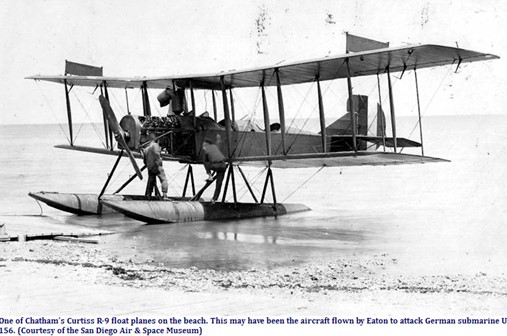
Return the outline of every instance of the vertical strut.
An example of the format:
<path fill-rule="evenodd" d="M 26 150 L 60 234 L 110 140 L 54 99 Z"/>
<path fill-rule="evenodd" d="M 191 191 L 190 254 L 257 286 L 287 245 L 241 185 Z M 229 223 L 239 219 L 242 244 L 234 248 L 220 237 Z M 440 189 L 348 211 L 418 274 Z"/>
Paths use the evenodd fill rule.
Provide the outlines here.
<path fill-rule="evenodd" d="M 73 134 L 72 115 L 70 101 L 69 95 L 69 91 L 67 81 L 65 78 L 64 81 L 65 92 L 66 102 L 67 112 L 69 128 L 70 141 L 70 145 L 73 146 Z"/>
<path fill-rule="evenodd" d="M 151 110 L 147 88 L 147 82 L 145 81 L 143 81 L 143 83 L 141 87 L 142 92 L 143 112 L 144 116 L 151 116 Z"/>
<path fill-rule="evenodd" d="M 266 96 L 265 92 L 264 83 L 262 83 L 261 86 L 262 95 L 263 107 L 264 121 L 266 140 L 266 147 L 267 151 L 266 152 L 268 156 L 271 156 L 271 140 L 270 123 L 269 114 Z"/>
<path fill-rule="evenodd" d="M 232 140 L 231 137 L 231 121 L 229 113 L 229 108 L 227 100 L 227 94 L 225 85 L 224 76 L 221 76 L 221 86 L 223 102 L 224 114 L 226 132 L 227 142 L 227 147 L 228 151 L 227 155 L 230 159 L 231 155 Z"/>
<path fill-rule="evenodd" d="M 231 173 L 232 167 L 232 163 L 229 163 L 226 180 L 225 187 L 224 185 L 223 193 L 222 202 L 225 202 L 226 196 L 227 194 L 229 181 Z"/>
<path fill-rule="evenodd" d="M 378 95 L 379 93 L 379 103 L 382 115 L 382 118 L 379 118 L 379 116 L 377 116 L 377 119 L 381 119 L 376 121 L 379 122 L 381 122 L 381 127 L 382 137 L 383 147 L 384 153 L 386 149 L 385 134 L 385 118 L 383 113 L 382 102 L 381 92 L 379 75 L 377 72 Z M 377 113 L 378 115 L 378 110 Z"/>
<path fill-rule="evenodd" d="M 235 181 L 234 170 L 234 166 L 231 162 L 230 166 L 231 168 L 230 167 L 231 172 L 230 173 L 231 177 L 231 181 L 233 192 L 233 196 L 234 204 L 238 203 L 237 202 L 237 197 Z"/>
<path fill-rule="evenodd" d="M 355 151 L 357 151 L 357 140 L 356 135 L 357 131 L 356 120 L 355 114 L 353 108 L 354 107 L 353 100 L 353 95 L 351 78 L 351 74 L 349 62 L 349 58 L 346 59 L 347 71 L 347 82 L 348 88 L 349 104 L 350 116 L 352 128 L 352 139 L 353 143 L 352 143 L 354 152 Z"/>
<path fill-rule="evenodd" d="M 108 128 L 109 140 L 110 148 L 108 149 L 112 150 L 114 149 L 113 140 L 113 136 L 112 131 L 108 122 Z M 106 100 L 109 102 L 110 102 L 109 96 L 108 93 L 107 84 L 105 80 L 103 83 L 104 88 L 104 92 Z"/>
<path fill-rule="evenodd" d="M 125 92 L 126 102 L 127 113 L 130 115 L 131 113 L 129 107 L 129 101 L 127 88 L 125 88 Z"/>
<path fill-rule="evenodd" d="M 110 147 L 109 143 L 108 130 L 108 123 L 106 115 L 104 111 L 103 112 L 103 117 L 104 133 L 106 144 L 106 148 L 109 149 Z M 103 87 L 104 86 L 100 85 L 100 90 L 102 96 L 103 94 Z"/>
<path fill-rule="evenodd" d="M 397 150 L 397 146 L 396 127 L 395 112 L 394 107 L 393 94 L 391 81 L 389 67 L 387 67 L 388 84 L 389 94 L 390 107 L 391 117 L 392 132 L 393 140 L 393 145 L 394 151 L 396 154 Z"/>
<path fill-rule="evenodd" d="M 414 66 L 415 83 L 416 85 L 417 103 L 418 111 L 419 127 L 420 133 L 421 147 L 421 151 L 423 157 L 424 155 L 423 137 L 422 124 L 421 115 L 420 102 L 418 84 L 418 79 L 416 69 Z"/>
<path fill-rule="evenodd" d="M 279 114 L 280 122 L 281 130 L 280 128 L 281 134 L 282 154 L 286 156 L 285 137 L 285 131 L 286 133 L 285 124 L 285 115 L 283 99 L 279 73 L 279 69 L 277 68 L 276 67 L 275 71 L 277 83 L 277 94 L 278 102 Z"/>
<path fill-rule="evenodd" d="M 236 124 L 235 123 L 235 108 L 233 96 L 232 87 L 230 87 L 229 90 L 230 99 L 231 113 L 231 117 L 232 125 Z"/>
<path fill-rule="evenodd" d="M 324 108 L 323 104 L 321 88 L 320 83 L 319 76 L 316 77 L 317 84 L 318 98 L 319 114 L 321 133 L 322 148 L 323 148 L 322 152 L 325 153 L 327 152 L 326 139 L 325 118 Z"/>
<path fill-rule="evenodd" d="M 212 96 L 213 108 L 214 118 L 215 122 L 218 122 L 217 109 L 216 103 L 215 90 L 211 90 Z"/>

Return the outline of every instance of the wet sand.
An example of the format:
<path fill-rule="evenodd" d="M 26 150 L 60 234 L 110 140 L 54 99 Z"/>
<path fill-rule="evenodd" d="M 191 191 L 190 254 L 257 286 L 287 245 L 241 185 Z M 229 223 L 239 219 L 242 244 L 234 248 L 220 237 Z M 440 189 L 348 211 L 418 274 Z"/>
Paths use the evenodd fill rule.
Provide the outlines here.
<path fill-rule="evenodd" d="M 443 316 L 456 317 L 462 314 L 478 316 L 501 316 L 507 307 L 507 277 L 504 273 L 496 274 L 477 273 L 472 275 L 450 274 L 437 275 L 433 274 L 407 275 L 397 265 L 397 260 L 386 254 L 368 256 L 340 258 L 330 262 L 316 262 L 296 267 L 283 267 L 275 269 L 252 269 L 245 271 L 217 271 L 209 269 L 185 268 L 172 268 L 130 258 L 119 258 L 107 253 L 97 245 L 69 242 L 33 241 L 24 243 L 10 242 L 0 244 L 0 264 L 2 284 L 0 311 L 9 314 L 43 314 L 47 315 L 105 313 L 150 315 L 169 311 L 189 315 L 209 314 L 218 315 L 264 314 L 281 315 L 340 315 L 369 314 L 387 316 L 414 314 L 443 314 Z"/>

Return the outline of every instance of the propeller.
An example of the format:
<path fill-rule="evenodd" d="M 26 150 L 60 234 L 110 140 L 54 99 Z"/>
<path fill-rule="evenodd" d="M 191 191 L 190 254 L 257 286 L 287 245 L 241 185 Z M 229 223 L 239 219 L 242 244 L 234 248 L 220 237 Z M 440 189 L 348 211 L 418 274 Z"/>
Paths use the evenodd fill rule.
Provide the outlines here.
<path fill-rule="evenodd" d="M 130 160 L 133 166 L 137 176 L 142 180 L 143 178 L 141 171 L 138 166 L 132 153 L 126 142 L 125 137 L 125 133 L 120 126 L 112 109 L 107 99 L 100 95 L 99 100 L 104 113 L 107 117 L 109 123 L 109 127 L 110 127 L 116 139 L 122 146 L 127 153 Z"/>

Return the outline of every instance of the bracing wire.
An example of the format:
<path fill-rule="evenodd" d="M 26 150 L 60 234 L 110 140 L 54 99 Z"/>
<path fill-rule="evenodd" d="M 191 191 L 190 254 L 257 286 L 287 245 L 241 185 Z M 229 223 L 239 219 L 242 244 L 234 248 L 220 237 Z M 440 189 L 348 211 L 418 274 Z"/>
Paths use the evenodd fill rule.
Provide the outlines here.
<path fill-rule="evenodd" d="M 299 190 L 308 182 L 314 177 L 325 167 L 327 166 L 323 165 L 312 175 L 299 186 L 286 197 L 282 202 L 282 203 L 284 202 L 295 193 Z"/>
<path fill-rule="evenodd" d="M 431 104 L 434 99 L 436 95 L 440 90 L 445 80 L 451 72 L 451 69 L 449 68 L 445 75 L 443 77 L 435 91 L 434 91 L 432 96 L 426 105 L 424 109 L 421 114 L 421 119 Z M 410 137 L 413 133 L 419 124 L 419 119 L 415 124 L 410 133 L 409 136 Z"/>
<path fill-rule="evenodd" d="M 105 143 L 103 142 L 101 137 L 101 133 L 97 128 L 97 127 L 91 118 L 89 114 L 79 98 L 79 97 L 74 91 L 73 93 L 74 97 L 75 97 L 82 109 L 85 113 L 88 118 L 91 122 L 92 127 L 99 137 L 99 139 L 104 147 L 105 147 Z M 76 139 L 84 123 L 82 123 L 80 128 L 77 133 L 75 139 Z"/>
<path fill-rule="evenodd" d="M 266 165 L 262 170 L 260 170 L 255 177 L 251 179 L 251 184 L 250 182 L 251 187 L 257 191 L 258 192 L 260 192 L 254 183 L 258 182 L 257 181 L 268 168 Z M 246 185 L 243 185 L 238 191 L 237 189 L 237 194 L 244 190 L 244 191 L 240 196 L 239 194 L 238 200 L 241 200 L 245 195 L 248 191 Z M 232 198 L 234 196 L 230 196 L 227 200 L 229 202 Z"/>
<path fill-rule="evenodd" d="M 45 101 L 54 118 L 57 122 L 62 132 L 70 144 L 70 138 L 71 137 L 67 136 L 66 132 L 63 127 L 59 120 L 56 118 L 56 114 L 51 105 L 47 97 L 44 93 L 40 86 L 39 82 L 36 80 L 35 82 Z"/>

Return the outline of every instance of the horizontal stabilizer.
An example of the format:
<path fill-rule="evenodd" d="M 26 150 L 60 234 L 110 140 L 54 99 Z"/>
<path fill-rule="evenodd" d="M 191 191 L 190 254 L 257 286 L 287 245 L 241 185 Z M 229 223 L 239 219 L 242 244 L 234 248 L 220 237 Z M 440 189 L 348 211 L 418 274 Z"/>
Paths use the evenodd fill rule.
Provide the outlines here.
<path fill-rule="evenodd" d="M 396 138 L 397 143 L 397 147 L 421 147 L 421 144 L 415 141 L 404 138 L 400 138 Z M 358 136 L 357 139 L 365 140 L 369 142 L 374 143 L 378 145 L 383 145 L 383 138 L 378 136 Z M 386 147 L 394 147 L 394 141 L 392 137 L 386 137 L 385 139 L 385 143 Z"/>

